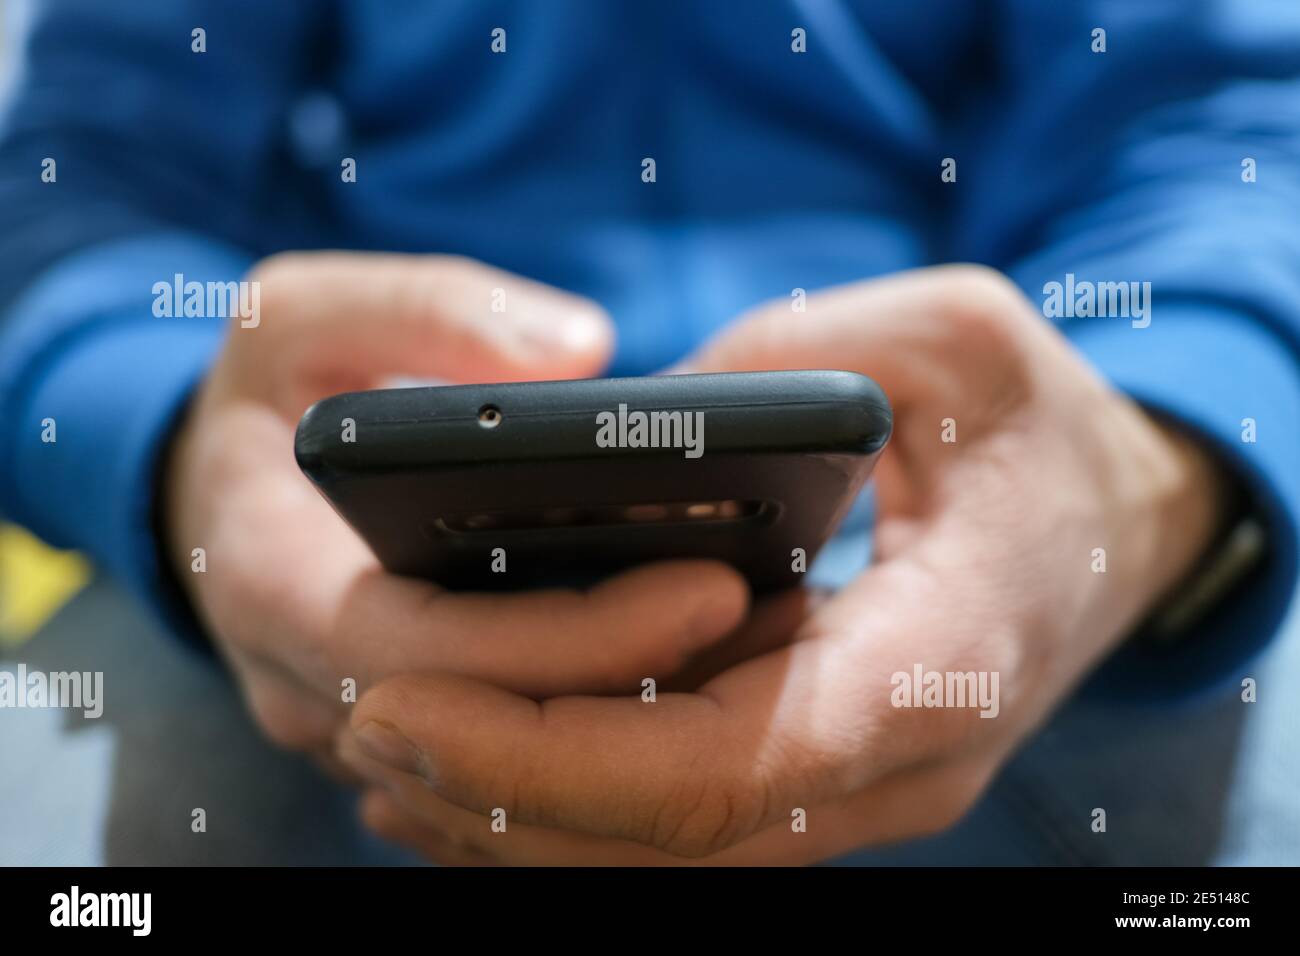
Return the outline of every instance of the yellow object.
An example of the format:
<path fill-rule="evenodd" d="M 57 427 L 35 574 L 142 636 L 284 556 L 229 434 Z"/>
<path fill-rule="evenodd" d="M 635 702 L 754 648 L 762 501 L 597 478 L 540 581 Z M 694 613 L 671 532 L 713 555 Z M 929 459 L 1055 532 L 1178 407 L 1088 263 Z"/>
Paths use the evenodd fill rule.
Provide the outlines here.
<path fill-rule="evenodd" d="M 0 646 L 16 646 L 29 638 L 73 596 L 86 585 L 91 575 L 90 564 L 76 552 L 54 550 L 26 531 L 14 525 L 0 524 Z"/>

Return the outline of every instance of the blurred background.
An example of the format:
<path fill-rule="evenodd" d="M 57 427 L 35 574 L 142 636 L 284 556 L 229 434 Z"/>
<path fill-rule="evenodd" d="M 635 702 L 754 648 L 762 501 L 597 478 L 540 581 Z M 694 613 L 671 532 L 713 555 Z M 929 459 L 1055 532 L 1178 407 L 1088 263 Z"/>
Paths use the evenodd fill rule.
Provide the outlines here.
<path fill-rule="evenodd" d="M 89 578 L 89 567 L 76 553 L 53 551 L 23 529 L 0 522 L 0 648 L 14 646 L 30 637 L 53 613 L 86 584 Z M 0 0 L 0 90 L 8 84 L 10 75 L 10 53 L 7 38 L 12 33 L 8 19 L 17 12 L 8 0 Z"/>
<path fill-rule="evenodd" d="M 93 583 L 89 563 L 76 553 L 51 549 L 28 532 L 0 521 L 0 662 L 20 659 L 34 669 L 76 668 L 109 673 L 110 718 L 91 722 L 66 712 L 28 710 L 13 713 L 0 744 L 0 864 L 350 863 L 412 862 L 357 830 L 351 797 L 325 782 L 306 762 L 273 750 L 256 731 L 222 671 L 185 652 L 105 579 Z M 1284 863 L 1300 861 L 1300 830 L 1294 825 L 1300 763 L 1287 759 L 1297 741 L 1295 694 L 1268 693 L 1248 709 L 1229 696 L 1192 711 L 1128 711 L 1085 700 L 1061 711 L 1001 776 L 989 796 L 961 827 L 937 839 L 878 852 L 872 862 L 941 863 L 973 859 L 997 865 L 1074 862 L 1194 864 Z M 1251 672 L 1262 686 L 1287 687 L 1284 675 L 1300 674 L 1300 608 L 1287 634 Z M 20 35 L 19 20 L 48 0 L 0 0 L 0 92 L 10 84 L 14 66 L 10 40 Z M 1086 820 L 1097 806 L 1124 806 L 1126 823 L 1106 842 L 1068 822 Z M 190 813 L 199 805 L 221 824 L 218 835 L 202 840 L 189 830 Z M 1234 115 L 1222 120 L 1233 129 L 1247 121 Z"/>

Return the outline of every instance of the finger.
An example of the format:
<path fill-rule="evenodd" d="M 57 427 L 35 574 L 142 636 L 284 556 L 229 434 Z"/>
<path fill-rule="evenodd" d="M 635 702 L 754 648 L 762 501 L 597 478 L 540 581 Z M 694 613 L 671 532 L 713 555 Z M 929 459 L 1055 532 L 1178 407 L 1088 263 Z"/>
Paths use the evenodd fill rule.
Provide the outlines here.
<path fill-rule="evenodd" d="M 785 645 L 797 636 L 800 627 L 812 609 L 824 596 L 819 592 L 806 588 L 796 588 L 768 597 L 757 603 L 743 624 L 723 640 L 705 648 L 691 659 L 667 681 L 660 684 L 662 689 L 670 691 L 693 691 L 731 667 Z"/>
<path fill-rule="evenodd" d="M 388 841 L 414 850 L 429 860 L 443 866 L 481 866 L 497 864 L 499 860 L 471 846 L 454 842 L 441 832 L 424 825 L 410 815 L 390 792 L 375 789 L 365 792 L 358 806 L 359 816 L 366 827 Z"/>
<path fill-rule="evenodd" d="M 639 699 L 554 698 L 538 704 L 479 682 L 437 675 L 395 678 L 374 689 L 359 702 L 350 723 L 369 754 L 424 776 L 438 795 L 479 814 L 501 807 L 513 821 L 641 842 L 686 857 L 715 853 L 804 807 L 839 799 L 907 766 L 943 757 L 988 725 L 973 708 L 901 709 L 894 700 L 895 676 L 920 666 L 933 672 L 1013 670 L 1017 638 L 984 630 L 993 596 L 966 587 L 952 600 L 944 591 L 958 585 L 942 562 L 947 543 L 942 534 L 922 560 L 873 567 L 804 624 L 802 640 L 730 669 L 694 694 L 661 694 L 653 704 Z"/>
<path fill-rule="evenodd" d="M 366 814 L 363 821 L 383 837 L 411 847 L 437 863 L 447 865 L 570 866 L 659 866 L 682 862 L 678 859 L 644 845 L 558 830 L 512 825 L 503 831 L 491 831 L 491 818 L 476 815 L 417 790 L 419 782 L 379 791 L 384 796 L 382 810 Z"/>
<path fill-rule="evenodd" d="M 440 797 L 479 814 L 503 811 L 509 821 L 630 840 L 691 857 L 714 853 L 789 813 L 785 804 L 817 802 L 851 785 L 850 760 L 870 734 L 835 712 L 860 689 L 844 686 L 846 669 L 836 666 L 831 641 L 807 641 L 735 668 L 697 694 L 661 694 L 653 704 L 639 699 L 557 698 L 538 704 L 492 686 L 459 677 L 396 677 L 362 697 L 351 724 L 368 755 L 420 775 Z"/>
<path fill-rule="evenodd" d="M 505 822 L 504 828 L 491 817 L 468 811 L 438 797 L 416 776 L 392 768 L 368 757 L 359 747 L 354 734 L 346 730 L 339 735 L 336 753 L 339 761 L 373 785 L 366 798 L 378 804 L 363 820 L 381 835 L 414 848 L 439 863 L 449 865 L 490 862 L 509 865 L 661 865 L 674 860 L 666 854 L 640 844 L 594 837 L 583 834 Z"/>
<path fill-rule="evenodd" d="M 935 401 L 962 395 L 952 375 L 954 351 L 963 357 L 958 366 L 977 370 L 987 381 L 1000 378 L 997 370 L 1023 349 L 1021 337 L 1033 334 L 1040 322 L 1024 322 L 1026 306 L 1012 284 L 989 269 L 969 266 L 941 266 L 828 289 L 808 297 L 805 313 L 792 314 L 788 300 L 778 300 L 747 313 L 672 371 L 744 371 L 808 368 L 856 369 L 872 376 L 889 396 L 897 412 L 921 395 Z"/>
<path fill-rule="evenodd" d="M 595 374 L 606 365 L 613 345 L 612 325 L 601 308 L 585 298 L 460 257 L 385 255 L 349 253 L 292 253 L 267 259 L 252 275 L 261 290 L 261 321 L 257 329 L 239 329 L 233 338 L 252 372 L 245 380 L 269 386 L 290 418 L 301 414 L 302 389 L 287 389 L 285 380 L 308 387 L 327 380 L 334 391 L 369 387 L 398 374 L 451 381 L 478 382 L 578 377 Z"/>
<path fill-rule="evenodd" d="M 772 825 L 730 847 L 696 861 L 712 866 L 804 865 L 827 860 L 859 849 L 943 832 L 959 822 L 973 806 L 1000 761 L 983 754 L 970 754 L 961 760 L 898 772 L 845 799 L 814 806 L 792 808 L 790 818 Z M 493 829 L 492 818 L 468 811 L 436 796 L 418 777 L 395 770 L 363 755 L 350 732 L 343 732 L 339 758 L 387 795 L 382 834 L 414 847 L 439 862 L 450 863 L 461 853 L 465 858 L 505 865 L 678 865 L 682 859 L 641 844 L 551 828 L 510 824 L 504 829 Z"/>
<path fill-rule="evenodd" d="M 680 669 L 694 654 L 733 631 L 744 621 L 749 599 L 747 583 L 733 568 L 718 562 L 694 560 L 651 564 L 619 574 L 586 591 L 557 589 L 500 594 L 449 592 L 430 584 L 378 572 L 361 574 L 342 595 L 321 594 L 311 613 L 320 615 L 319 627 L 333 635 L 325 642 L 316 680 L 321 689 L 338 688 L 340 679 L 351 676 L 363 690 L 391 674 L 435 670 L 472 676 L 534 698 L 569 692 L 606 693 L 640 688 L 645 679 L 663 680 Z M 283 648 L 285 655 L 297 656 L 295 648 Z"/>
<path fill-rule="evenodd" d="M 315 753 L 330 748 L 341 726 L 346 726 L 347 715 L 340 700 L 336 703 L 316 689 L 307 685 L 274 661 L 258 657 L 233 648 L 227 648 L 226 655 L 239 677 L 242 692 L 253 718 L 265 736 L 274 744 L 282 749 Z"/>

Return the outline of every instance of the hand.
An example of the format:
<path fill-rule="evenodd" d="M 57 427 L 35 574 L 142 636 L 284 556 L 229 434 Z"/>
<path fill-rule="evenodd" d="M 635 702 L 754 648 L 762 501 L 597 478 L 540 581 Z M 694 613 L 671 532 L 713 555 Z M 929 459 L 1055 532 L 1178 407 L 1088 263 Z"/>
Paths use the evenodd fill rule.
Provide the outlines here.
<path fill-rule="evenodd" d="M 249 278 L 261 283 L 261 323 L 246 329 L 233 322 L 226 345 L 175 440 L 166 469 L 166 534 L 174 567 L 223 657 L 229 662 L 261 728 L 274 742 L 332 763 L 333 738 L 347 717 L 342 681 L 352 677 L 361 692 L 386 675 L 427 670 L 469 675 L 522 695 L 636 690 L 644 674 L 670 672 L 743 619 L 748 598 L 745 584 L 733 570 L 712 562 L 677 562 L 644 567 L 611 579 L 586 593 L 552 590 L 501 596 L 448 593 L 433 585 L 385 574 L 365 544 L 337 516 L 295 466 L 293 431 L 305 407 L 324 395 L 377 386 L 399 374 L 474 382 L 592 375 L 605 366 L 612 343 L 608 318 L 587 300 L 461 258 L 330 254 L 287 254 L 264 261 Z M 206 550 L 206 572 L 191 573 L 193 548 Z M 494 289 L 505 289 L 505 313 L 489 312 Z"/>
<path fill-rule="evenodd" d="M 815 861 L 859 847 L 944 830 L 967 811 L 1008 754 L 1188 569 L 1212 537 L 1218 507 L 1214 466 L 1188 442 L 1164 430 L 1099 379 L 1005 278 L 978 267 L 942 267 L 843 287 L 809 298 L 806 314 L 792 314 L 784 301 L 760 309 L 725 332 L 689 363 L 693 371 L 842 367 L 873 375 L 895 405 L 896 432 L 877 469 L 876 563 L 762 653 L 729 667 L 691 692 L 659 695 L 657 701 L 561 696 L 536 702 L 489 681 L 435 674 L 395 676 L 369 692 L 357 705 L 339 755 L 374 784 L 363 811 L 371 826 L 444 862 L 665 862 L 688 857 L 721 863 Z M 918 664 L 923 670 L 998 675 L 996 707 L 895 707 L 898 673 L 910 676 Z M 494 832 L 486 815 L 503 809 L 507 831 Z M 806 832 L 792 832 L 792 814 L 806 811 Z M 1106 573 L 1093 572 L 1097 547 L 1106 549 Z M 953 419 L 956 441 L 944 441 L 945 419 Z"/>

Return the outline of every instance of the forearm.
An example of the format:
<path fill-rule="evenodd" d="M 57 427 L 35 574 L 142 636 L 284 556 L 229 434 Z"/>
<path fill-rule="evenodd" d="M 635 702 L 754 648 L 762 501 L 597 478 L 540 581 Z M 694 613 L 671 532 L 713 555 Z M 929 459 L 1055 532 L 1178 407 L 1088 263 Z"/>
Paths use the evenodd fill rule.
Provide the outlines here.
<path fill-rule="evenodd" d="M 9 413 L 0 422 L 0 512 L 55 544 L 82 550 L 156 609 L 169 607 L 160 586 L 151 519 L 158 454 L 175 417 L 219 348 L 225 324 L 221 318 L 160 318 L 154 315 L 152 285 L 179 271 L 195 281 L 238 279 L 248 264 L 239 252 L 200 237 L 172 235 L 126 241 L 83 252 L 52 268 L 24 293 L 0 323 L 0 395 Z"/>

